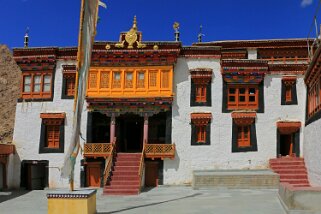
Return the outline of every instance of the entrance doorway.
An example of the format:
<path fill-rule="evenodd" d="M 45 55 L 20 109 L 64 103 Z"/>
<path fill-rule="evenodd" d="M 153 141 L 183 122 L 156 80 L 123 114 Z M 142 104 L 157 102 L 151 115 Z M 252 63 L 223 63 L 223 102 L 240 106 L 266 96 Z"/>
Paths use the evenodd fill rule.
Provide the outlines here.
<path fill-rule="evenodd" d="M 44 161 L 30 160 L 29 160 L 22 161 L 21 166 L 21 186 L 24 187 L 29 190 L 42 190 L 46 187 L 48 186 L 48 169 L 49 161 Z"/>
<path fill-rule="evenodd" d="M 280 152 L 281 156 L 291 156 L 293 153 L 293 143 L 294 145 L 293 138 L 293 134 L 281 134 L 280 137 Z"/>
<path fill-rule="evenodd" d="M 148 187 L 157 187 L 159 183 L 158 172 L 158 162 L 154 161 L 146 161 L 145 166 L 145 186 Z"/>
<path fill-rule="evenodd" d="M 133 114 L 126 114 L 119 117 L 118 116 L 116 123 L 117 149 L 120 152 L 141 152 L 143 143 L 143 117 Z"/>
<path fill-rule="evenodd" d="M 89 162 L 86 164 L 88 164 L 86 168 L 87 169 L 86 173 L 87 177 L 87 186 L 90 187 L 100 187 L 101 183 L 101 162 Z"/>

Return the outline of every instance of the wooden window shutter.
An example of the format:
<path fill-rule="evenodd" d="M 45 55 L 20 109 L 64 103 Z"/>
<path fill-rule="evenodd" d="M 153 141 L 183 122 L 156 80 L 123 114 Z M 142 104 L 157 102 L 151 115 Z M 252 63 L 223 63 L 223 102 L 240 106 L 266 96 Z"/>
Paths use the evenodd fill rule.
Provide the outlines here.
<path fill-rule="evenodd" d="M 238 131 L 237 137 L 237 141 L 238 147 L 247 147 L 251 146 L 250 137 L 250 126 L 248 125 L 246 126 L 238 126 L 238 128 L 237 133 Z"/>
<path fill-rule="evenodd" d="M 66 81 L 66 95 L 69 96 L 74 96 L 75 90 L 75 78 L 67 78 Z"/>
<path fill-rule="evenodd" d="M 290 85 L 286 85 L 285 90 L 286 88 L 286 92 L 285 92 L 286 94 L 285 99 L 286 97 L 286 102 L 291 102 L 292 100 L 292 86 Z"/>
<path fill-rule="evenodd" d="M 50 148 L 59 148 L 59 138 L 60 136 L 59 125 L 47 125 L 46 129 L 47 135 L 47 147 Z"/>

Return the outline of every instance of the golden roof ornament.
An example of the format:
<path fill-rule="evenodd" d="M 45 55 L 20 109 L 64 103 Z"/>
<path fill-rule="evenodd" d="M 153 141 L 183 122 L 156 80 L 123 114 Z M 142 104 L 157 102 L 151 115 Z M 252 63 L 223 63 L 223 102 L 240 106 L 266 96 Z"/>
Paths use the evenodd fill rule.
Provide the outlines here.
<path fill-rule="evenodd" d="M 174 22 L 173 27 L 173 28 L 175 32 L 174 33 L 176 43 L 177 42 L 180 40 L 179 35 L 180 37 L 179 28 L 180 26 L 178 22 Z"/>
<path fill-rule="evenodd" d="M 120 43 L 115 44 L 115 47 L 118 48 L 123 48 L 125 47 L 125 43 L 126 41 L 128 45 L 127 47 L 128 49 L 132 49 L 134 48 L 134 44 L 136 44 L 137 48 L 145 48 L 146 46 L 147 45 L 142 43 L 137 39 L 139 38 L 138 35 L 137 21 L 136 16 L 134 16 L 133 25 L 131 29 L 125 34 L 125 36 L 124 40 L 119 42 Z"/>

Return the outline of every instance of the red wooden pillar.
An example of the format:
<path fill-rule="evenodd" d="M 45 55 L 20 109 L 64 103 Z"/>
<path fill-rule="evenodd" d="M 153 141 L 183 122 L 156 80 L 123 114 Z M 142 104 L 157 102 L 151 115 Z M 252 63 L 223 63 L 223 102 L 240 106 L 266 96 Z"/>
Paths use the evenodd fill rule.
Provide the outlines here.
<path fill-rule="evenodd" d="M 146 113 L 144 116 L 144 126 L 143 139 L 143 143 L 148 143 L 148 116 Z"/>
<path fill-rule="evenodd" d="M 112 113 L 110 124 L 110 143 L 114 142 L 115 134 L 115 130 L 116 120 L 115 115 L 116 114 Z"/>

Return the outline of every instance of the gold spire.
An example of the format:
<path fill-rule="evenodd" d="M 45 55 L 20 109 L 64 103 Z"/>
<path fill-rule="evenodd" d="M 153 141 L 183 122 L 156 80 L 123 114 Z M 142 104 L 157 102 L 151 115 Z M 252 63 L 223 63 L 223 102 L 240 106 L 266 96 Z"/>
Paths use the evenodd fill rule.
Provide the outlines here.
<path fill-rule="evenodd" d="M 136 14 L 134 17 L 132 29 L 137 30 L 137 25 Z"/>
<path fill-rule="evenodd" d="M 133 25 L 131 29 L 126 33 L 124 39 L 122 36 L 120 42 L 115 44 L 115 47 L 118 48 L 124 48 L 125 46 L 125 42 L 127 42 L 127 48 L 130 49 L 134 48 L 135 43 L 136 45 L 136 47 L 139 48 L 145 48 L 146 46 L 146 44 L 141 43 L 141 34 L 140 32 L 138 36 L 137 21 L 136 16 L 134 16 Z"/>

